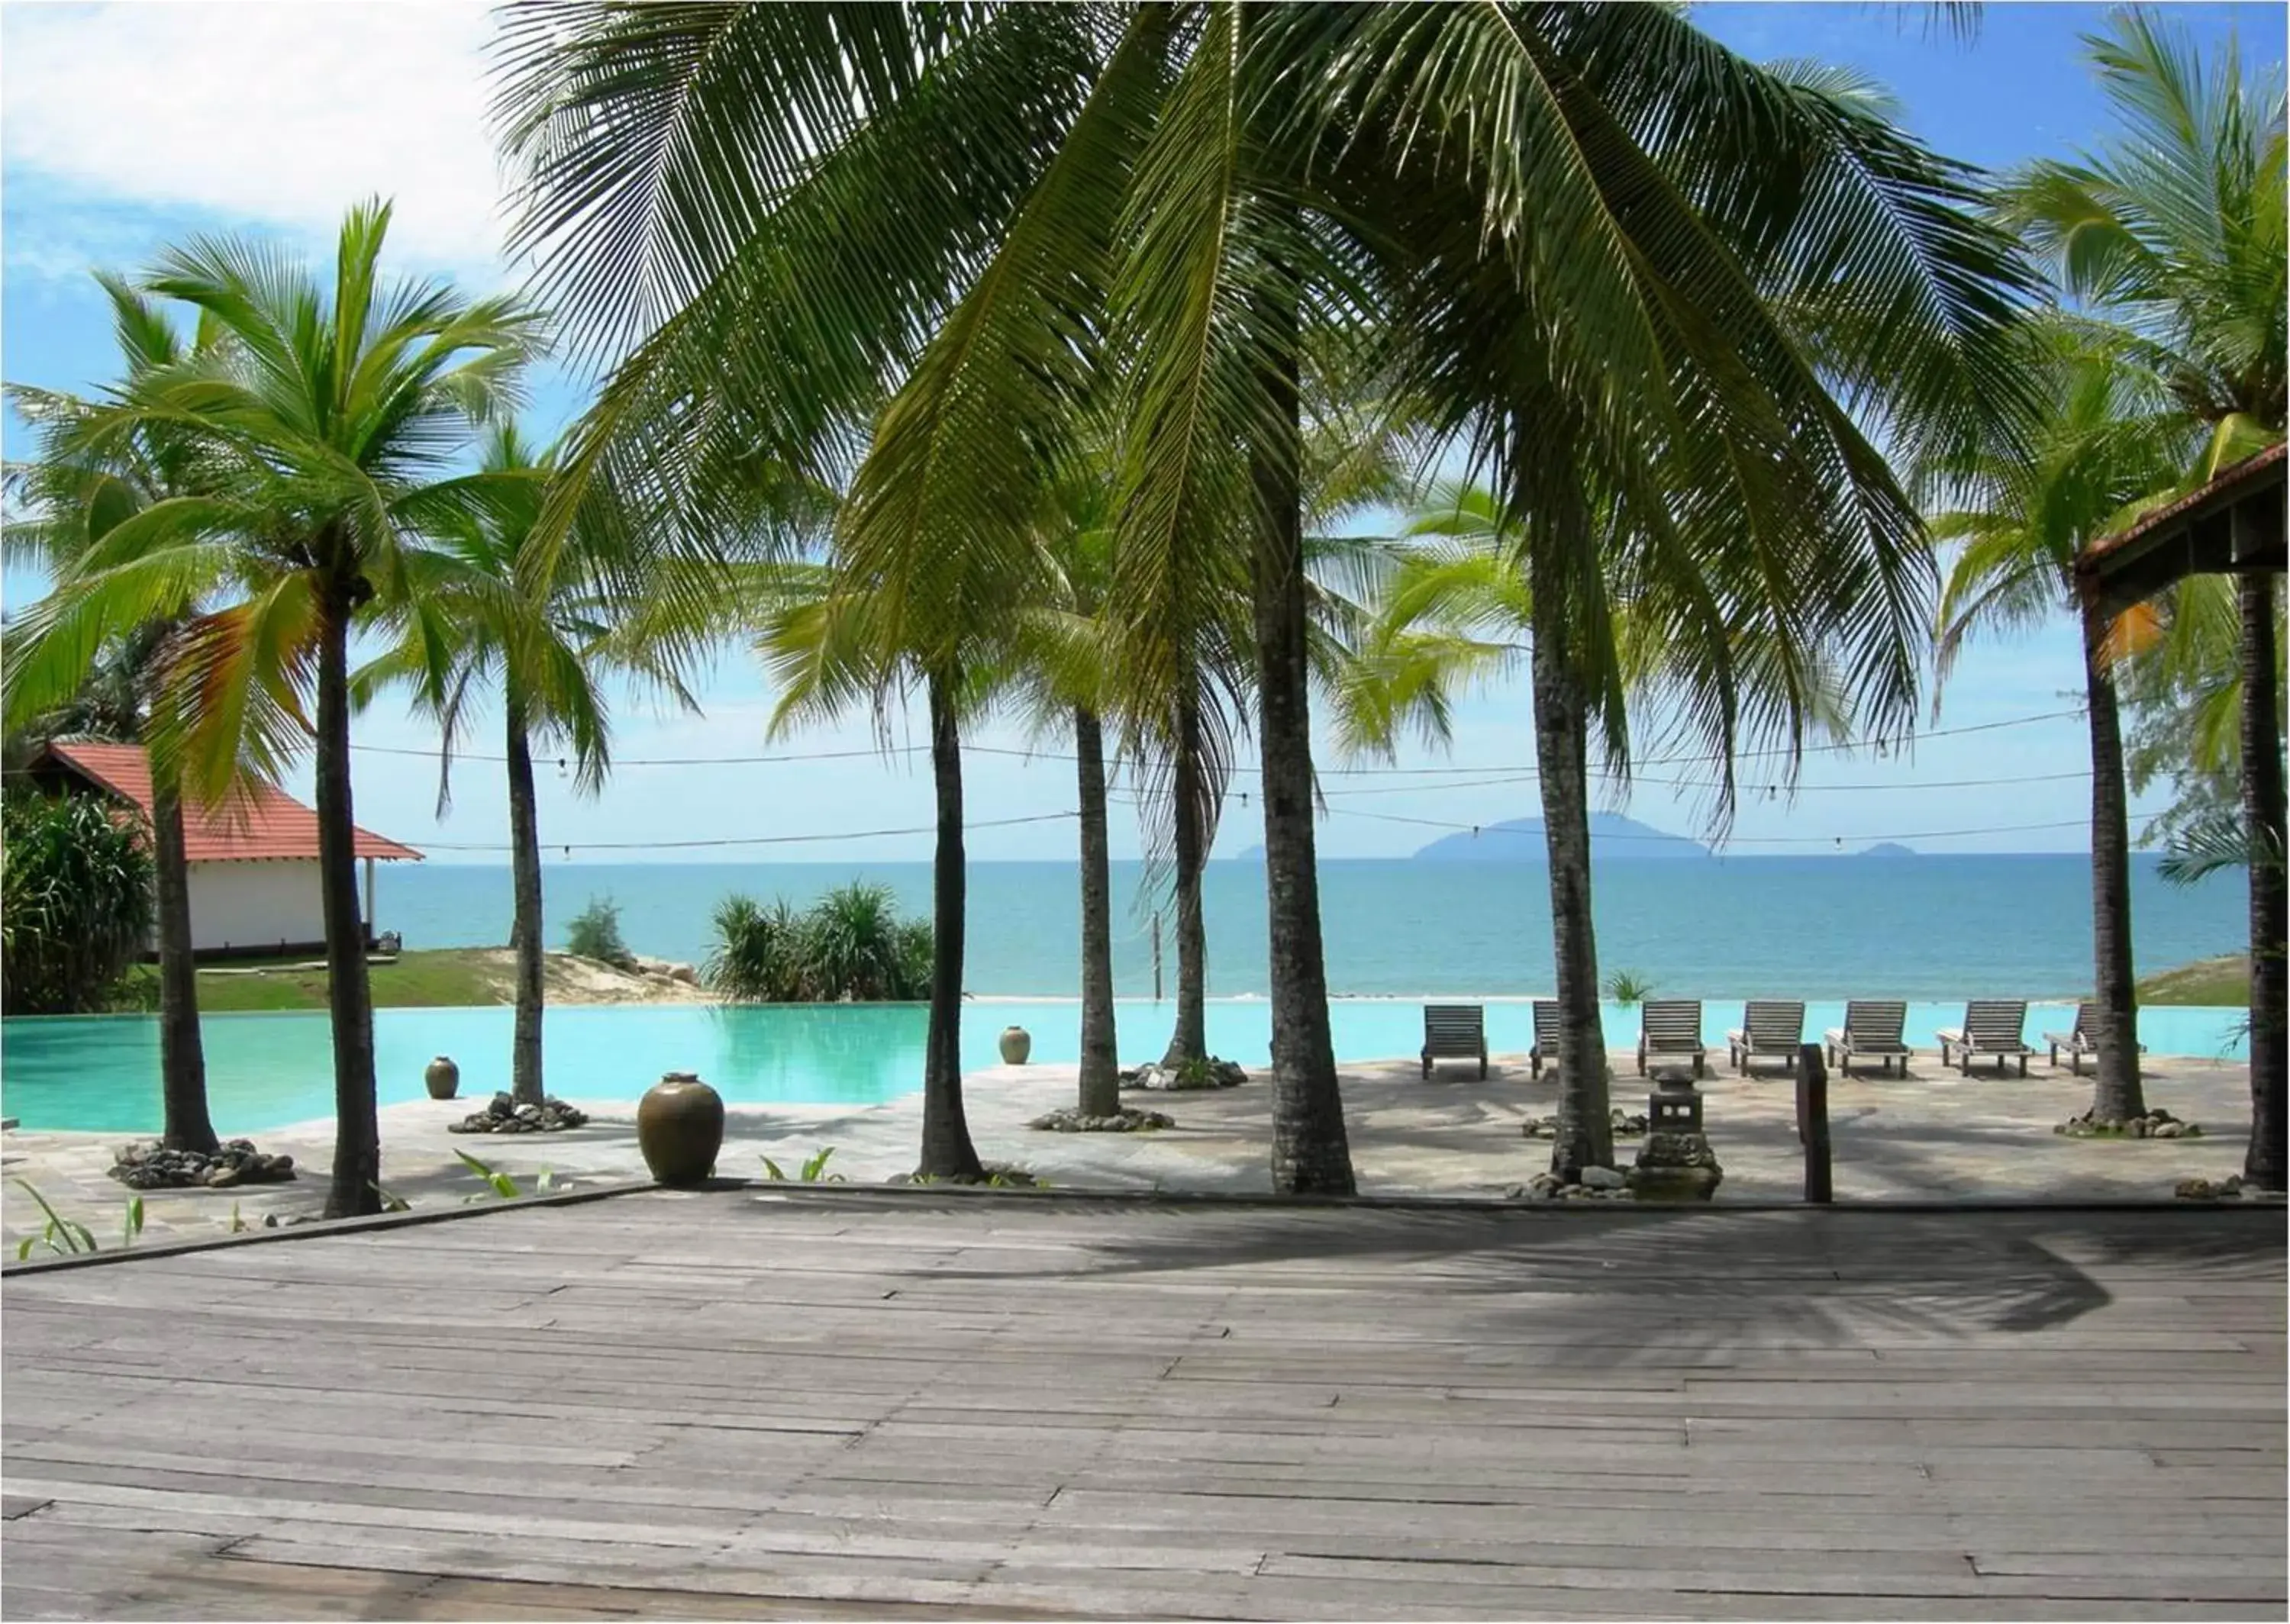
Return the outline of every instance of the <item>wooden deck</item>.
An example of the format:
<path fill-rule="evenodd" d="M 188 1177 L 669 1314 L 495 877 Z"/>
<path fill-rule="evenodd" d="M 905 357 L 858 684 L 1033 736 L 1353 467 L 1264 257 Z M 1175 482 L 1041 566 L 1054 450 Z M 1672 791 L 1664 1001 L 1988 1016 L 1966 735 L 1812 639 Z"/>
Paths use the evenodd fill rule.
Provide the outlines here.
<path fill-rule="evenodd" d="M 2281 1617 L 2285 1600 L 2285 1234 L 2280 1212 L 1405 1212 L 751 1191 L 640 1196 L 10 1278 L 4 1285 L 4 1491 L 0 1602 L 6 1616 L 392 1618 L 1075 1616 L 1912 1618 Z"/>

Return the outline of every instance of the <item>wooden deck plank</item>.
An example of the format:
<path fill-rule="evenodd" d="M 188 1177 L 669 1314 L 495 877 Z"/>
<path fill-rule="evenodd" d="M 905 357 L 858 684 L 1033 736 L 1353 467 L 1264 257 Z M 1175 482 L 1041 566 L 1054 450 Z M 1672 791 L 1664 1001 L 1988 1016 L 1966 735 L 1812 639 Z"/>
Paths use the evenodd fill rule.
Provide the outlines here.
<path fill-rule="evenodd" d="M 2283 1231 L 2249 1213 L 1477 1212 L 726 1194 L 637 1196 L 418 1229 L 314 1237 L 6 1280 L 1 1550 L 11 1616 L 546 1618 L 791 1616 L 2012 1618 L 2247 1616 L 2286 1601 Z"/>

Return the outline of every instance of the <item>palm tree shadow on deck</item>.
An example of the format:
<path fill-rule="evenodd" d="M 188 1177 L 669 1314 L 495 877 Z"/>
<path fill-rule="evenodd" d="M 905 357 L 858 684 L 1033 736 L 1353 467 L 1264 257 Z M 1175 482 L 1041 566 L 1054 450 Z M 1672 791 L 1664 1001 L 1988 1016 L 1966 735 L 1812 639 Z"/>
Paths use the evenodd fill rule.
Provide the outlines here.
<path fill-rule="evenodd" d="M 1070 1227 L 1083 1254 L 1075 1267 L 979 1273 L 973 1278 L 1060 1277 L 1100 1280 L 1229 1273 L 1231 1285 L 1349 1287 L 1392 1323 L 1443 1318 L 1488 1340 L 1533 1339 L 1555 1364 L 1672 1364 L 1717 1360 L 1740 1348 L 1862 1346 L 1871 1334 L 1948 1341 L 1999 1332 L 2029 1334 L 2068 1324 L 2108 1305 L 2112 1294 L 2078 1262 L 2167 1266 L 2170 1272 L 2281 1269 L 2283 1230 L 2241 1214 L 2062 1212 L 1942 1213 L 1823 1211 L 1744 1212 L 1630 1208 L 1429 1212 L 1353 1208 L 1275 1211 L 1175 1205 L 1141 1209 L 1109 1203 L 1082 1211 L 1126 1219 L 1094 1239 L 1095 1222 Z"/>

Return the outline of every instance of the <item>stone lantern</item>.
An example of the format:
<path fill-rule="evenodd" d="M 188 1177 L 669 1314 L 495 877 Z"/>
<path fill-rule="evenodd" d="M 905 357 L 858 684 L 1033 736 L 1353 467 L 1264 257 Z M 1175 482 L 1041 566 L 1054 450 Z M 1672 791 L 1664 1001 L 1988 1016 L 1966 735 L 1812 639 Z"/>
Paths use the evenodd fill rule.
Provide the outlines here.
<path fill-rule="evenodd" d="M 1659 1069 L 1654 1074 L 1655 1089 L 1649 1096 L 1646 1114 L 1649 1132 L 1687 1133 L 1703 1135 L 1703 1096 L 1693 1083 L 1691 1074 L 1683 1068 L 1670 1067 Z"/>
<path fill-rule="evenodd" d="M 1647 1131 L 1627 1182 L 1637 1199 L 1650 1201 L 1709 1200 L 1724 1175 L 1704 1133 L 1703 1096 L 1684 1068 L 1665 1067 L 1653 1073 L 1654 1088 L 1647 1101 Z"/>

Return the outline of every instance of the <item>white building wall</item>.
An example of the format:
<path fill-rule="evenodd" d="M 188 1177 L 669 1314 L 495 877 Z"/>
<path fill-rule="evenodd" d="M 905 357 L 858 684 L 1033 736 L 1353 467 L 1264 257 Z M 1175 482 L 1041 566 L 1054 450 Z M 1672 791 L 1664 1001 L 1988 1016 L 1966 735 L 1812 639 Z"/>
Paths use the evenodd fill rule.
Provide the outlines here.
<path fill-rule="evenodd" d="M 189 866 L 189 895 L 194 950 L 271 948 L 283 941 L 294 947 L 322 943 L 324 935 L 318 864 L 315 859 L 256 860 L 198 862 Z"/>

